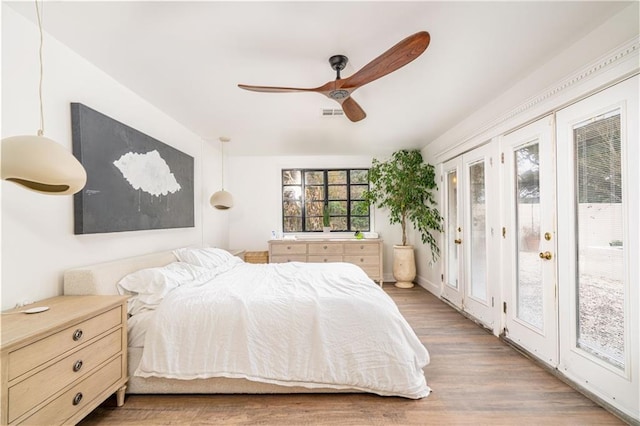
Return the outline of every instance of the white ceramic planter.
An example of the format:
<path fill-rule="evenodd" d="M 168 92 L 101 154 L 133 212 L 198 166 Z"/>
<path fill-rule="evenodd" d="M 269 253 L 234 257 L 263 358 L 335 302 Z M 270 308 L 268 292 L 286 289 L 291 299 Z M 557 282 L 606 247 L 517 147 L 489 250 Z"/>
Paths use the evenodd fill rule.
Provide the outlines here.
<path fill-rule="evenodd" d="M 416 276 L 416 269 L 414 253 L 414 247 L 410 245 L 408 246 L 394 245 L 393 270 L 393 274 L 396 281 L 395 286 L 401 288 L 411 288 L 414 286 L 413 281 Z"/>

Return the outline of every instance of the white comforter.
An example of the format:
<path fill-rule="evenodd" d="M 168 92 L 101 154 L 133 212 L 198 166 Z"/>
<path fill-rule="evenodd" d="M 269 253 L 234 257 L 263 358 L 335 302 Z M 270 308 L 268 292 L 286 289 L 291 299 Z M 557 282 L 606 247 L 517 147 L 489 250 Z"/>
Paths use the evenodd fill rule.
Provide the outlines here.
<path fill-rule="evenodd" d="M 430 393 L 422 369 L 429 361 L 429 355 L 390 297 L 356 266 L 344 263 L 320 264 L 293 263 L 279 264 L 254 264 L 238 263 L 200 287 L 180 287 L 168 294 L 159 306 L 145 338 L 144 352 L 135 376 L 186 379 L 219 377 L 238 378 L 287 386 L 300 386 L 311 388 L 356 389 L 381 395 L 391 395 L 420 399 Z"/>

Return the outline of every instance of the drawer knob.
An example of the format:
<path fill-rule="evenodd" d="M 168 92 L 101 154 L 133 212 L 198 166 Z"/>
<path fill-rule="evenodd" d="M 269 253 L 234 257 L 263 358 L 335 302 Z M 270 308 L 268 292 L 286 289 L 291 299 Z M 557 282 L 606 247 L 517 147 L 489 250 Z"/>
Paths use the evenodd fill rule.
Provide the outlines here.
<path fill-rule="evenodd" d="M 327 250 L 325 249 L 329 248 L 325 245 L 324 247 L 323 245 L 323 249 Z"/>
<path fill-rule="evenodd" d="M 324 261 L 325 263 L 328 262 L 328 259 L 325 258 Z"/>
<path fill-rule="evenodd" d="M 363 263 L 364 261 L 363 257 L 362 259 L 361 257 L 360 262 Z"/>
<path fill-rule="evenodd" d="M 73 340 L 76 341 L 80 340 L 83 336 L 83 332 L 82 329 L 77 329 L 73 334 Z"/>
<path fill-rule="evenodd" d="M 73 366 L 73 370 L 74 372 L 78 372 L 82 367 L 83 365 L 83 361 L 81 360 L 79 360 L 75 362 Z"/>
<path fill-rule="evenodd" d="M 83 398 L 83 394 L 80 392 L 78 392 L 74 397 L 72 402 L 74 406 L 80 404 Z"/>
<path fill-rule="evenodd" d="M 362 244 L 360 247 L 361 250 L 365 248 L 364 247 Z"/>
<path fill-rule="evenodd" d="M 291 249 L 291 246 L 287 246 L 286 249 L 289 250 Z"/>

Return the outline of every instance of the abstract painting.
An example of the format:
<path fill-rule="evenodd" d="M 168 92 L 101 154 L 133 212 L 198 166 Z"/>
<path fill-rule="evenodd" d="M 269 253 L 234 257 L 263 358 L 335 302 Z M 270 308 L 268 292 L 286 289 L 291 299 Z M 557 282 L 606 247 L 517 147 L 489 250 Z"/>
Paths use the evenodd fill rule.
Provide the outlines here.
<path fill-rule="evenodd" d="M 79 103 L 71 103 L 72 139 L 73 153 L 87 171 L 87 184 L 82 190 L 74 195 L 74 234 L 84 234 L 189 227 L 194 227 L 194 160 L 191 156 Z"/>

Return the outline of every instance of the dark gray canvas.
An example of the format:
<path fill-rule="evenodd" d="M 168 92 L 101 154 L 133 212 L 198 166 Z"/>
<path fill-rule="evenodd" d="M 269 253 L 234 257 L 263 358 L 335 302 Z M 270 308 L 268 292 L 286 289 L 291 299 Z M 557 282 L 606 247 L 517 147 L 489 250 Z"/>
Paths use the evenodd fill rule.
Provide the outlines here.
<path fill-rule="evenodd" d="M 125 231 L 190 227 L 194 227 L 194 158 L 178 150 L 79 103 L 71 103 L 72 134 L 73 152 L 87 170 L 87 184 L 82 190 L 74 195 L 74 234 L 103 233 Z"/>

